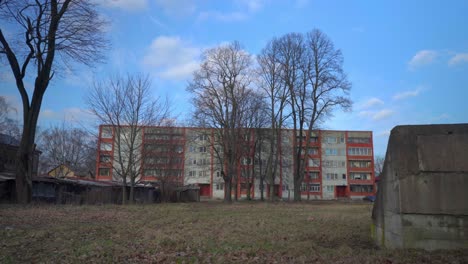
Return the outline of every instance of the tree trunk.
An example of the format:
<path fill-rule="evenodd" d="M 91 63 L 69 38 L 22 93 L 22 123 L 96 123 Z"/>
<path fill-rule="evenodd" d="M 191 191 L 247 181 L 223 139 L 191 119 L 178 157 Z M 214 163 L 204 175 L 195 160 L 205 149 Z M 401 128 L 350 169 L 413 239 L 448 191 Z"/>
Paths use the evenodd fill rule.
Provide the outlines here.
<path fill-rule="evenodd" d="M 301 181 L 297 176 L 295 177 L 294 178 L 294 201 L 301 201 L 301 189 L 300 191 L 301 185 Z"/>
<path fill-rule="evenodd" d="M 34 151 L 34 142 L 37 122 L 41 105 L 42 95 L 38 94 L 34 99 L 33 97 L 30 108 L 28 103 L 23 101 L 23 118 L 24 122 L 21 140 L 17 153 L 16 170 L 15 168 L 16 178 L 16 198 L 18 203 L 23 204 L 31 203 L 32 197 L 32 174 Z"/>
<path fill-rule="evenodd" d="M 251 200 L 251 188 L 250 177 L 248 178 L 247 187 L 247 191 L 246 189 L 247 196 L 247 200 Z"/>
<path fill-rule="evenodd" d="M 274 181 L 273 183 L 271 182 L 270 181 L 269 192 L 270 195 L 269 198 L 270 201 L 274 201 L 274 195 L 275 197 L 274 188 Z"/>
<path fill-rule="evenodd" d="M 30 161 L 29 156 L 31 156 L 28 151 L 29 147 L 28 148 L 29 143 L 25 140 L 22 140 L 19 148 L 17 153 L 16 174 L 16 197 L 17 203 L 24 204 L 30 203 L 32 198 L 32 181 L 30 172 L 28 169 L 30 166 Z"/>
<path fill-rule="evenodd" d="M 134 196 L 134 187 L 135 183 L 133 182 L 136 180 L 132 179 L 131 178 L 130 189 L 129 198 L 129 202 L 130 204 L 134 204 L 135 201 Z"/>
<path fill-rule="evenodd" d="M 127 192 L 126 179 L 127 178 L 123 177 L 122 195 L 122 203 L 124 206 L 127 202 Z"/>
<path fill-rule="evenodd" d="M 230 179 L 226 181 L 225 182 L 225 193 L 224 202 L 230 203 L 232 202 L 231 195 L 231 189 L 232 191 L 231 185 L 231 181 Z"/>
<path fill-rule="evenodd" d="M 260 181 L 260 187 L 261 201 L 264 201 L 264 176 L 261 176 Z"/>

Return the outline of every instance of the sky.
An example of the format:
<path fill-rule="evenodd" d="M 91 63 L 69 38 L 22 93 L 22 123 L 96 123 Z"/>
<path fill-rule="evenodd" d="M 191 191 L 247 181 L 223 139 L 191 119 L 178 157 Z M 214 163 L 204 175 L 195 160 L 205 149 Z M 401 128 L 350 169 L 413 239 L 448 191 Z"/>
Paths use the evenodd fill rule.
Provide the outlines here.
<path fill-rule="evenodd" d="M 375 155 L 384 155 L 389 135 L 392 128 L 398 125 L 448 123 L 466 123 L 468 118 L 468 29 L 468 1 L 463 0 L 439 1 L 413 1 L 307 0 L 202 0 L 198 1 L 182 0 L 92 0 L 100 5 L 99 13 L 110 22 L 106 30 L 112 48 L 105 52 L 107 61 L 92 68 L 77 65 L 73 71 L 66 71 L 53 80 L 44 97 L 39 122 L 39 126 L 46 127 L 64 120 L 80 123 L 92 119 L 87 110 L 84 97 L 94 80 L 102 80 L 118 74 L 148 74 L 152 81 L 152 91 L 155 96 L 168 96 L 173 103 L 174 113 L 182 122 L 190 119 L 190 96 L 185 89 L 193 73 L 200 63 L 200 55 L 205 49 L 236 40 L 252 55 L 256 54 L 274 37 L 293 32 L 305 33 L 314 29 L 321 29 L 343 53 L 345 70 L 352 85 L 350 96 L 353 102 L 352 112 L 335 111 L 333 116 L 323 124 L 323 129 L 347 130 L 373 130 Z M 5 96 L 10 103 L 20 109 L 20 98 L 10 70 L 3 64 L 0 68 L 0 95 Z"/>

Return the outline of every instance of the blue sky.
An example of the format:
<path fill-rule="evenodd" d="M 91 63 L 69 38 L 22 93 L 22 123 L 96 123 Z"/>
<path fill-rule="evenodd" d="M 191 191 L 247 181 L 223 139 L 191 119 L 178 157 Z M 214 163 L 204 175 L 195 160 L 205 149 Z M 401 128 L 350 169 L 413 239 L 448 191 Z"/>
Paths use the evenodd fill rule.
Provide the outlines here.
<path fill-rule="evenodd" d="M 352 112 L 335 112 L 335 116 L 325 123 L 324 129 L 363 130 L 373 130 L 374 136 L 375 154 L 380 155 L 385 153 L 389 132 L 394 126 L 402 124 L 467 123 L 468 111 L 468 29 L 468 1 L 338 1 L 298 0 L 294 1 L 266 0 L 200 1 L 178 0 L 93 0 L 101 4 L 100 11 L 110 22 L 107 32 L 113 46 L 107 53 L 107 62 L 91 69 L 79 66 L 72 72 L 66 71 L 51 84 L 45 95 L 39 123 L 43 127 L 65 119 L 74 122 L 83 122 L 89 119 L 83 97 L 94 79 L 102 79 L 114 74 L 142 73 L 150 75 L 153 82 L 153 91 L 156 96 L 168 96 L 174 103 L 174 111 L 182 121 L 189 119 L 190 106 L 189 95 L 184 91 L 187 83 L 200 61 L 199 55 L 204 49 L 237 39 L 250 54 L 257 54 L 269 39 L 291 32 L 305 32 L 318 28 L 327 34 L 344 55 L 344 67 L 353 85 L 351 96 L 354 103 Z M 6 96 L 13 105 L 19 107 L 20 99 L 8 67 L 0 67 L 0 94 Z"/>

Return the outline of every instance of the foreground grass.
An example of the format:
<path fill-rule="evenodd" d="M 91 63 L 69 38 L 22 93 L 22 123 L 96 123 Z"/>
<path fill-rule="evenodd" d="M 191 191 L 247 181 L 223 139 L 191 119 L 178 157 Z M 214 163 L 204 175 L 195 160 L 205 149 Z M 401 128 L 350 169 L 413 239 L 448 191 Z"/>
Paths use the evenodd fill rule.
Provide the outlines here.
<path fill-rule="evenodd" d="M 347 204 L 332 202 L 300 203 L 251 203 L 245 202 L 228 205 L 218 202 L 203 202 L 187 204 L 165 204 L 122 206 L 111 205 L 101 206 L 63 206 L 47 205 L 23 207 L 14 205 L 0 205 L 0 263 L 48 262 L 73 263 L 104 262 L 147 263 L 165 262 L 188 263 L 206 262 L 217 263 L 233 262 L 254 263 L 288 263 L 292 262 L 307 263 L 315 262 L 328 263 L 468 263 L 468 251 L 442 251 L 428 252 L 420 250 L 383 250 L 375 247 L 370 237 L 370 221 L 371 204 Z"/>

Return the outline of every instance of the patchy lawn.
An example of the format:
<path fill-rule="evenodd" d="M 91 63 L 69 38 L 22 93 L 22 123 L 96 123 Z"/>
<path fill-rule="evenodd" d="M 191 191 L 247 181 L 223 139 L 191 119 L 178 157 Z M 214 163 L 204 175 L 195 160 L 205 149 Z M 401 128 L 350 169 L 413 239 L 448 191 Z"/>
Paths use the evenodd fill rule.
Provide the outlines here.
<path fill-rule="evenodd" d="M 185 204 L 165 204 L 122 206 L 113 205 L 97 206 L 68 206 L 40 205 L 24 207 L 13 205 L 0 205 L 0 263 L 49 262 L 74 263 L 103 262 L 147 263 L 162 262 L 190 263 L 205 262 L 218 263 L 231 262 L 254 263 L 288 263 L 292 262 L 307 263 L 313 262 L 326 263 L 468 263 L 468 251 L 442 251 L 428 252 L 420 250 L 382 250 L 375 247 L 370 237 L 370 224 L 371 204 L 348 204 L 335 202 L 281 203 L 242 202 L 229 205 L 218 202 L 202 202 Z"/>

